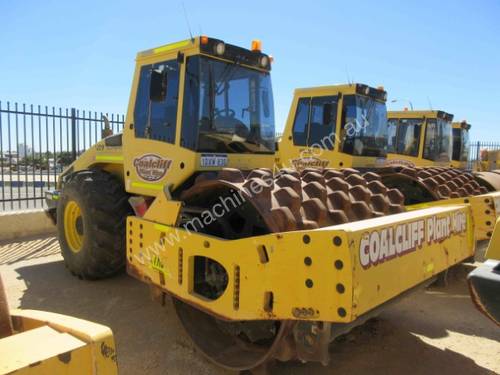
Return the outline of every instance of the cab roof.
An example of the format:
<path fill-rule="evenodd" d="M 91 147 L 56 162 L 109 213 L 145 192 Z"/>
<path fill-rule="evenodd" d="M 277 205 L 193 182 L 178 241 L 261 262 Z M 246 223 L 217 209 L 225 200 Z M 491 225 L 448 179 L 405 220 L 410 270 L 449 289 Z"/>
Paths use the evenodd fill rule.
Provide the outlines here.
<path fill-rule="evenodd" d="M 374 88 L 369 86 L 365 84 L 357 83 L 353 83 L 349 84 L 338 84 L 322 86 L 318 86 L 305 88 L 298 88 L 294 90 L 294 96 L 305 97 L 303 96 L 311 97 L 331 95 L 336 95 L 340 93 L 345 94 L 356 94 L 368 96 L 385 102 L 387 98 L 387 92 L 382 88 Z"/>
<path fill-rule="evenodd" d="M 452 123 L 452 127 L 455 129 L 461 129 L 470 130 L 471 126 L 466 120 L 465 120 L 458 122 L 454 122 Z"/>
<path fill-rule="evenodd" d="M 139 64 L 160 60 L 163 55 L 170 55 L 173 53 L 177 53 L 179 61 L 183 61 L 183 54 L 187 52 L 212 56 L 212 57 L 255 68 L 267 71 L 271 70 L 271 66 L 272 58 L 266 54 L 261 52 L 261 43 L 257 40 L 252 41 L 252 49 L 248 49 L 234 45 L 226 43 L 222 40 L 205 36 L 197 36 L 192 38 L 168 44 L 138 52 L 136 60 Z"/>
<path fill-rule="evenodd" d="M 387 114 L 388 118 L 440 118 L 447 121 L 452 121 L 454 115 L 441 110 L 413 110 L 409 111 L 405 110 L 406 111 L 388 111 Z"/>

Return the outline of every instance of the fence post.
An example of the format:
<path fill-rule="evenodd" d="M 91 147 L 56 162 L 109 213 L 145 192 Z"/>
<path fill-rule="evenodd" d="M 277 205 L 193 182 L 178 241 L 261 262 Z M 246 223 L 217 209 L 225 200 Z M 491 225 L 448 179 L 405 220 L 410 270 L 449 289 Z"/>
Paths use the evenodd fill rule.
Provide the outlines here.
<path fill-rule="evenodd" d="M 481 161 L 480 157 L 481 157 L 480 153 L 480 149 L 481 145 L 480 141 L 477 142 L 476 160 L 476 168 L 477 170 L 481 170 L 480 165 L 481 167 Z"/>
<path fill-rule="evenodd" d="M 77 152 L 76 147 L 76 121 L 77 123 L 76 114 L 76 110 L 75 108 L 71 108 L 71 128 L 72 148 L 72 160 L 75 161 L 76 159 Z"/>

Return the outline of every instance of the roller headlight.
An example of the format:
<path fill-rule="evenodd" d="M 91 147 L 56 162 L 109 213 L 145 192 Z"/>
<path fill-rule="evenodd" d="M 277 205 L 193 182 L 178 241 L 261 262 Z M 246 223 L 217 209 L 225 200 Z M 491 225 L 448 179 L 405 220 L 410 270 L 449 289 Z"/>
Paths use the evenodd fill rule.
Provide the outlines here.
<path fill-rule="evenodd" d="M 220 56 L 222 56 L 225 52 L 225 44 L 222 42 L 220 42 L 216 44 L 215 49 L 215 53 Z"/>
<path fill-rule="evenodd" d="M 264 68 L 268 66 L 269 62 L 269 58 L 266 56 L 262 56 L 260 60 L 260 66 Z"/>

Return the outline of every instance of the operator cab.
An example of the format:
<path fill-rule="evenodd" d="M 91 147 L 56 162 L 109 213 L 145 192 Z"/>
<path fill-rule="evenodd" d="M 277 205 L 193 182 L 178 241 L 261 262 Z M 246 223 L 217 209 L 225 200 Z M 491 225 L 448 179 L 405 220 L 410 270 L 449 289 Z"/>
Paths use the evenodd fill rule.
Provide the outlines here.
<path fill-rule="evenodd" d="M 435 165 L 450 166 L 452 154 L 452 127 L 451 122 L 454 116 L 443 111 L 431 111 L 406 110 L 402 111 L 388 111 L 388 164 L 407 164 L 416 166 Z"/>
<path fill-rule="evenodd" d="M 376 165 L 376 160 L 385 157 L 387 145 L 387 115 L 385 103 L 387 93 L 381 88 L 376 89 L 363 84 L 349 84 L 301 89 L 296 89 L 286 128 L 280 143 L 280 165 L 285 166 L 291 166 L 299 170 L 310 166 L 315 167 L 369 167 Z M 296 157 L 300 152 L 300 157 Z"/>
<path fill-rule="evenodd" d="M 200 36 L 199 48 L 201 53 L 184 58 L 182 53 L 173 61 L 142 65 L 135 109 L 135 136 L 170 142 L 174 142 L 177 103 L 182 103 L 182 123 L 180 146 L 198 152 L 241 153 L 274 153 L 274 116 L 272 90 L 270 76 L 271 62 L 269 57 L 256 49 L 251 51 L 225 43 L 219 40 Z M 184 93 L 179 91 L 179 85 L 182 63 L 185 63 L 184 78 Z"/>
<path fill-rule="evenodd" d="M 137 56 L 136 70 L 123 142 L 133 151 L 124 154 L 125 175 L 130 179 L 129 191 L 138 194 L 156 194 L 162 183 L 168 179 L 175 189 L 196 173 L 211 170 L 219 170 L 226 167 L 248 170 L 258 167 L 273 167 L 275 155 L 275 130 L 272 85 L 270 75 L 272 58 L 261 52 L 261 42 L 254 39 L 250 49 L 235 46 L 218 39 L 202 36 L 141 52 Z"/>

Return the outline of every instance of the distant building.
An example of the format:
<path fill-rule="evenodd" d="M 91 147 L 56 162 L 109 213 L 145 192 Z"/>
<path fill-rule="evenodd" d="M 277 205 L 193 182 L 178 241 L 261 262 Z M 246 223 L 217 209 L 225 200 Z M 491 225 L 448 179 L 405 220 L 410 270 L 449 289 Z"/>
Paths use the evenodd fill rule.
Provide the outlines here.
<path fill-rule="evenodd" d="M 19 143 L 18 146 L 19 159 L 20 158 L 25 158 L 23 157 L 31 156 L 33 153 L 33 149 L 28 145 L 23 143 Z"/>

